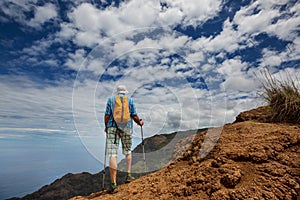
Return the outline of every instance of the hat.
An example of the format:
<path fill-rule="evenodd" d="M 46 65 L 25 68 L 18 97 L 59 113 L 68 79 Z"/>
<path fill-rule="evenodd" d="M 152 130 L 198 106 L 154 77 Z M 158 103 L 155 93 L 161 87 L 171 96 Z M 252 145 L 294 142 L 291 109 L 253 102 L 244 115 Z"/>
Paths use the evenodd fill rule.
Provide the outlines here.
<path fill-rule="evenodd" d="M 117 88 L 115 93 L 118 94 L 126 94 L 129 92 L 126 90 L 126 86 L 124 85 L 119 85 Z"/>

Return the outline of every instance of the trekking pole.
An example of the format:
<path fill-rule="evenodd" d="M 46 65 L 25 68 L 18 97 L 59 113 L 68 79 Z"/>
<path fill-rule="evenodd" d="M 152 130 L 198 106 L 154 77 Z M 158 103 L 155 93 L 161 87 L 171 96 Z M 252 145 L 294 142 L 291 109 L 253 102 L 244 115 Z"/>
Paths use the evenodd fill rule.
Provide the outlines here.
<path fill-rule="evenodd" d="M 105 180 L 106 170 L 105 172 L 106 168 L 106 161 L 107 147 L 107 138 L 105 138 L 105 148 L 104 163 L 103 175 L 102 180 L 102 190 L 106 189 L 105 188 Z"/>
<path fill-rule="evenodd" d="M 147 170 L 146 160 L 145 155 L 144 143 L 143 130 L 142 126 L 141 125 L 141 131 L 142 143 L 142 147 L 143 157 L 145 168 L 145 174 Z M 142 119 L 139 120 L 142 121 Z"/>

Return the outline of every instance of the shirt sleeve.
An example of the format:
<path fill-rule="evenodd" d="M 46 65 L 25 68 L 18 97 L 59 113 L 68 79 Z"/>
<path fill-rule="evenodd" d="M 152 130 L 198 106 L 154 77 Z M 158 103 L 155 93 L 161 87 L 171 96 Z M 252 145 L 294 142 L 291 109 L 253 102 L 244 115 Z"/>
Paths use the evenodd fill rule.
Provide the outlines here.
<path fill-rule="evenodd" d="M 132 116 L 137 115 L 136 106 L 135 108 L 134 100 L 130 98 L 129 101 L 130 115 Z"/>
<path fill-rule="evenodd" d="M 110 98 L 107 100 L 105 114 L 107 115 L 111 115 L 112 114 L 111 103 L 111 98 Z"/>

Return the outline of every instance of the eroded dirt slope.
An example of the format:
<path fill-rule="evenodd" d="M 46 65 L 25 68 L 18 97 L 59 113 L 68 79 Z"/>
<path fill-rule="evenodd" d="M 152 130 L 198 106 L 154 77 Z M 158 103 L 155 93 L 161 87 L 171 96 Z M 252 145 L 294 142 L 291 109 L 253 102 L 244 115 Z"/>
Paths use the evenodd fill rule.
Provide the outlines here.
<path fill-rule="evenodd" d="M 191 144 L 189 150 L 184 152 L 177 160 L 158 171 L 135 180 L 128 184 L 120 185 L 118 188 L 119 192 L 115 194 L 108 194 L 104 191 L 92 194 L 86 197 L 74 197 L 73 200 L 90 199 L 98 200 L 113 199 L 218 199 L 222 200 L 227 199 L 292 199 L 299 200 L 300 168 L 300 161 L 299 157 L 300 153 L 300 125 L 263 123 L 258 121 L 248 120 L 249 121 L 240 120 L 238 122 L 217 128 L 218 132 L 221 129 L 220 139 L 213 138 L 214 141 L 210 144 L 203 144 L 205 134 L 199 134 L 192 138 L 192 142 L 185 139 L 185 145 L 188 141 Z M 203 145 L 208 145 L 209 154 L 202 159 L 199 153 Z M 184 143 L 174 150 L 174 155 L 177 155 Z M 218 142 L 215 146 L 213 142 Z"/>

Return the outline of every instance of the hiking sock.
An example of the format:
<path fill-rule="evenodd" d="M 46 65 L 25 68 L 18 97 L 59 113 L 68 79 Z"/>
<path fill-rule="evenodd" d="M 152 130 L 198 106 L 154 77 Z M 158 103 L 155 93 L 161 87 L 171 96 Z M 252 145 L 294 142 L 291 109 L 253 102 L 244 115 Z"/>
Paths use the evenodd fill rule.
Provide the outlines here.
<path fill-rule="evenodd" d="M 111 182 L 111 186 L 117 186 L 117 183 Z"/>
<path fill-rule="evenodd" d="M 129 171 L 127 174 L 128 177 L 131 177 L 131 173 Z"/>

